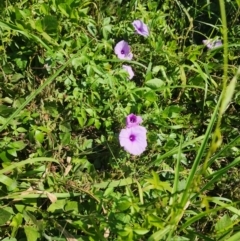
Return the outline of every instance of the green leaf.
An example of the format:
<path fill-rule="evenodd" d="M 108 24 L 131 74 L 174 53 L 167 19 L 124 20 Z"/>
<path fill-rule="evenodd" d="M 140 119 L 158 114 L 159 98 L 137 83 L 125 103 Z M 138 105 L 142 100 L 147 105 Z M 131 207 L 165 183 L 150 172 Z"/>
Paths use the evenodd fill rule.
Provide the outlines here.
<path fill-rule="evenodd" d="M 157 96 L 155 92 L 151 90 L 149 91 L 144 94 L 144 98 L 149 101 L 151 102 L 155 102 L 157 100 Z"/>
<path fill-rule="evenodd" d="M 0 105 L 0 115 L 4 117 L 6 117 L 13 113 L 15 110 L 14 108 L 3 105 Z"/>
<path fill-rule="evenodd" d="M 128 209 L 132 204 L 132 202 L 131 202 L 126 198 L 122 198 L 122 199 L 118 201 L 117 205 L 117 209 L 121 210 L 119 211 L 124 211 Z"/>
<path fill-rule="evenodd" d="M 12 142 L 10 146 L 9 144 L 9 146 L 17 150 L 18 151 L 22 150 L 26 147 L 27 143 L 26 145 L 23 141 L 14 141 L 16 142 Z"/>
<path fill-rule="evenodd" d="M 95 122 L 95 118 L 92 118 L 88 119 L 88 120 L 86 125 L 89 126 L 93 126 L 91 125 Z"/>
<path fill-rule="evenodd" d="M 42 22 L 39 18 L 35 23 L 35 26 L 34 26 L 37 31 L 41 33 L 43 32 L 43 29 Z"/>
<path fill-rule="evenodd" d="M 117 220 L 122 222 L 126 224 L 130 224 L 129 223 L 131 220 L 131 216 L 125 213 L 118 212 L 117 211 L 114 215 L 116 219 Z"/>
<path fill-rule="evenodd" d="M 156 78 L 149 80 L 146 82 L 145 83 L 146 86 L 150 88 L 156 90 L 154 89 L 162 88 L 160 87 L 164 86 L 164 82 L 160 79 Z"/>
<path fill-rule="evenodd" d="M 44 133 L 40 132 L 42 131 L 36 130 L 35 133 L 34 138 L 35 136 L 36 141 L 39 141 L 37 142 L 42 143 L 44 140 Z"/>
<path fill-rule="evenodd" d="M 87 26 L 87 28 L 89 32 L 92 36 L 96 36 L 97 35 L 97 31 L 96 26 L 91 23 L 90 22 Z"/>
<path fill-rule="evenodd" d="M 71 9 L 70 18 L 73 19 L 78 20 L 79 19 L 78 10 L 76 9 Z"/>
<path fill-rule="evenodd" d="M 2 99 L 2 101 L 8 104 L 12 104 L 13 103 L 13 99 L 8 97 L 6 97 Z"/>
<path fill-rule="evenodd" d="M 230 226 L 231 228 L 232 222 L 230 218 L 226 213 L 225 215 L 218 220 L 215 226 L 215 230 L 218 232 L 222 232 L 225 228 L 225 230 L 229 228 Z"/>
<path fill-rule="evenodd" d="M 27 208 L 25 207 L 23 211 L 23 216 L 26 223 L 36 225 L 37 227 L 38 223 L 38 222 L 35 216 L 26 210 Z"/>
<path fill-rule="evenodd" d="M 17 153 L 15 149 L 8 149 L 7 152 L 9 154 L 12 156 L 17 157 Z"/>
<path fill-rule="evenodd" d="M 233 235 L 233 236 L 226 240 L 227 241 L 239 241 L 240 239 L 240 232 L 238 232 Z"/>
<path fill-rule="evenodd" d="M 63 145 L 67 145 L 70 144 L 71 136 L 72 135 L 68 132 L 64 133 L 62 133 L 60 134 L 61 142 Z"/>
<path fill-rule="evenodd" d="M 10 191 L 14 190 L 17 186 L 17 184 L 16 180 L 14 180 L 5 175 L 1 174 L 3 175 L 0 175 L 0 182 L 6 185 L 9 191 Z"/>
<path fill-rule="evenodd" d="M 24 230 L 27 238 L 27 241 L 36 241 L 40 236 L 39 232 L 38 231 L 35 227 L 31 226 L 24 226 Z"/>
<path fill-rule="evenodd" d="M 80 127 L 84 127 L 84 125 L 86 121 L 86 119 L 82 117 L 77 117 L 78 122 L 80 126 Z"/>
<path fill-rule="evenodd" d="M 151 230 L 149 230 L 142 228 L 136 228 L 132 230 L 134 231 L 134 232 L 139 235 L 143 235 L 149 232 Z"/>
<path fill-rule="evenodd" d="M 21 79 L 25 77 L 22 75 L 23 74 L 17 73 L 15 74 L 11 77 L 11 82 L 15 83 L 19 81 Z"/>
<path fill-rule="evenodd" d="M 44 16 L 45 14 L 46 16 L 49 11 L 49 5 L 45 4 L 46 3 L 41 3 L 40 6 L 40 10 L 42 14 L 43 12 Z"/>
<path fill-rule="evenodd" d="M 232 231 L 233 224 L 231 218 L 230 219 L 229 215 L 226 214 L 218 220 L 215 226 L 215 229 L 218 237 L 220 237 L 227 234 L 231 229 Z M 225 237 L 226 239 L 226 236 Z"/>
<path fill-rule="evenodd" d="M 7 162 L 11 162 L 11 160 L 10 160 L 8 155 L 7 152 L 8 151 L 4 151 L 0 153 L 0 159 L 4 162 L 9 163 Z"/>
<path fill-rule="evenodd" d="M 31 205 L 27 206 L 24 204 L 15 204 L 15 208 L 16 208 L 18 212 L 23 213 L 25 210 L 25 212 L 28 211 L 35 212 L 36 210 L 37 209 L 33 206 L 29 206 Z M 33 198 L 32 200 L 34 200 Z"/>
<path fill-rule="evenodd" d="M 60 125 L 59 126 L 59 130 L 63 132 L 69 132 L 73 129 L 71 129 L 71 125 L 68 123 L 64 123 Z"/>
<path fill-rule="evenodd" d="M 223 96 L 221 105 L 220 110 L 220 114 L 223 115 L 227 108 L 231 100 L 234 93 L 235 88 L 237 81 L 238 76 L 239 78 L 240 72 L 240 68 L 239 66 L 237 73 L 233 78 L 229 84 L 226 89 L 225 95 Z"/>
<path fill-rule="evenodd" d="M 169 233 L 172 228 L 173 227 L 169 225 L 165 227 L 165 228 L 158 231 L 152 234 L 147 240 L 148 241 L 154 241 L 165 240 L 164 237 Z"/>
<path fill-rule="evenodd" d="M 62 14 L 66 16 L 67 17 L 69 17 L 69 14 L 71 11 L 68 5 L 64 3 L 60 3 L 58 6 L 58 7 Z"/>
<path fill-rule="evenodd" d="M 17 239 L 16 238 L 12 238 L 8 237 L 1 240 L 4 241 L 17 241 Z"/>
<path fill-rule="evenodd" d="M 164 227 L 164 223 L 162 219 L 153 214 L 149 214 L 147 220 L 148 218 L 148 222 L 152 225 L 160 229 L 163 229 Z"/>
<path fill-rule="evenodd" d="M 174 106 L 169 106 L 164 109 L 164 111 L 162 111 L 162 116 L 165 118 L 175 118 L 179 117 L 180 113 L 180 112 L 184 109 L 178 106 L 172 105 Z"/>
<path fill-rule="evenodd" d="M 101 183 L 93 184 L 94 187 L 99 188 L 105 188 L 124 186 L 129 185 L 133 183 L 135 183 L 135 181 L 131 178 L 125 178 L 127 179 L 122 179 L 114 181 L 103 182 Z"/>
<path fill-rule="evenodd" d="M 64 200 L 58 200 L 54 203 L 53 203 L 49 206 L 47 210 L 49 211 L 47 212 L 58 213 L 62 213 L 64 209 L 65 203 L 66 205 L 66 200 L 62 199 Z"/>
<path fill-rule="evenodd" d="M 89 61 L 89 58 L 85 55 L 83 54 L 79 57 L 73 58 L 72 60 L 72 64 L 75 69 L 76 69 L 80 66 L 81 66 L 85 63 Z"/>
<path fill-rule="evenodd" d="M 172 189 L 170 183 L 166 181 L 164 182 L 165 181 L 160 181 L 159 176 L 156 172 L 152 171 L 153 178 L 150 178 L 146 179 L 146 181 L 153 185 L 151 185 L 144 187 L 143 190 L 153 189 L 162 190 L 166 190 L 170 192 L 172 192 Z"/>
<path fill-rule="evenodd" d="M 58 46 L 57 42 L 56 42 L 49 36 L 50 35 L 45 32 L 42 32 L 41 35 L 46 41 L 53 45 Z"/>
<path fill-rule="evenodd" d="M 98 129 L 101 127 L 101 122 L 97 119 L 95 118 L 94 126 Z"/>
<path fill-rule="evenodd" d="M 22 127 L 18 127 L 20 128 L 17 128 L 17 131 L 21 133 L 27 132 L 28 131 L 24 128 Z M 24 143 L 24 145 L 25 145 L 25 144 Z"/>
<path fill-rule="evenodd" d="M 15 236 L 17 231 L 21 225 L 23 220 L 22 214 L 18 213 L 13 217 L 11 224 L 9 225 L 13 227 L 12 232 L 12 236 Z"/>
<path fill-rule="evenodd" d="M 44 31 L 49 34 L 55 34 L 57 33 L 58 23 L 57 18 L 54 16 L 50 15 L 46 15 L 46 17 L 45 15 L 42 21 L 42 25 L 43 31 Z"/>
<path fill-rule="evenodd" d="M 71 211 L 76 213 L 76 215 L 79 211 L 79 207 L 78 209 L 79 206 L 79 202 L 75 201 L 68 201 L 65 206 L 65 211 Z"/>
<path fill-rule="evenodd" d="M 5 208 L 0 208 L 0 218 L 1 216 L 0 221 L 0 226 L 6 224 L 7 221 L 9 221 L 12 215 L 11 212 L 10 212 Z"/>

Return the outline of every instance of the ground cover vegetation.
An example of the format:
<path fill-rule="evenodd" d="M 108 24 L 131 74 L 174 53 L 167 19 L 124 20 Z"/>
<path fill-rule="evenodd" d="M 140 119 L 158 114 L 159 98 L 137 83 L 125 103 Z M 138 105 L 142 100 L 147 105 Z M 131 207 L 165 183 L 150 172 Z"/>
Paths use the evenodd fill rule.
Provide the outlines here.
<path fill-rule="evenodd" d="M 240 0 L 225 1 L 191 0 L 138 0 L 1 0 L 0 5 L 0 225 L 0 239 L 6 241 L 66 240 L 95 241 L 103 240 L 146 241 L 193 241 L 197 240 L 216 241 L 240 241 L 239 223 L 240 219 L 240 177 L 239 170 L 240 154 L 239 119 L 240 101 L 238 77 L 239 73 L 240 33 Z"/>

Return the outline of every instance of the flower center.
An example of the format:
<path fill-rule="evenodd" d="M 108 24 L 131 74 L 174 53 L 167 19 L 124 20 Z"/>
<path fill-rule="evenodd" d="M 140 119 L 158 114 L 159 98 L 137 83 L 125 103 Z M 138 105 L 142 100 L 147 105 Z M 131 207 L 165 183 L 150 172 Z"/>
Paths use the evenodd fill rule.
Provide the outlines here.
<path fill-rule="evenodd" d="M 136 118 L 137 117 L 134 116 L 130 117 L 130 121 L 131 123 L 135 123 L 136 122 Z"/>
<path fill-rule="evenodd" d="M 125 53 L 124 50 L 121 50 L 121 54 L 124 54 Z"/>
<path fill-rule="evenodd" d="M 135 135 L 131 134 L 129 137 L 129 138 L 131 142 L 135 141 L 136 137 Z"/>

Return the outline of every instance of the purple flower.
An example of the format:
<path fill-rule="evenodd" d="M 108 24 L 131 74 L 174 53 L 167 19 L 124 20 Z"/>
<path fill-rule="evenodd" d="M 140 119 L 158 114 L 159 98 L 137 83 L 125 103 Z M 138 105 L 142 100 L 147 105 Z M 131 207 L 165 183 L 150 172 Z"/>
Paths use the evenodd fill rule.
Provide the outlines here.
<path fill-rule="evenodd" d="M 137 126 L 142 123 L 143 120 L 142 119 L 140 116 L 136 116 L 135 114 L 129 114 L 126 119 L 126 124 L 127 128 L 134 127 L 132 126 Z"/>
<path fill-rule="evenodd" d="M 129 77 L 127 78 L 132 79 L 134 75 L 134 73 L 131 66 L 125 65 L 122 66 L 124 70 L 125 69 L 128 73 Z"/>
<path fill-rule="evenodd" d="M 133 155 L 139 155 L 144 152 L 147 146 L 146 134 L 147 130 L 144 127 L 140 126 L 133 126 L 133 127 L 122 129 L 119 135 L 119 137 L 120 145 L 128 152 Z"/>
<path fill-rule="evenodd" d="M 147 36 L 146 37 L 149 35 L 149 31 L 147 25 L 145 24 L 140 20 L 136 20 L 132 22 L 132 24 L 134 27 L 137 33 L 143 36 Z"/>
<path fill-rule="evenodd" d="M 133 55 L 130 50 L 130 45 L 129 47 L 128 43 L 123 40 L 119 42 L 118 42 L 115 47 L 114 49 L 115 53 L 119 59 L 123 59 L 130 60 L 133 58 Z"/>
<path fill-rule="evenodd" d="M 220 40 L 213 40 L 209 39 L 211 40 L 203 40 L 203 44 L 206 46 L 207 46 L 208 49 L 212 49 L 222 46 L 222 41 Z"/>

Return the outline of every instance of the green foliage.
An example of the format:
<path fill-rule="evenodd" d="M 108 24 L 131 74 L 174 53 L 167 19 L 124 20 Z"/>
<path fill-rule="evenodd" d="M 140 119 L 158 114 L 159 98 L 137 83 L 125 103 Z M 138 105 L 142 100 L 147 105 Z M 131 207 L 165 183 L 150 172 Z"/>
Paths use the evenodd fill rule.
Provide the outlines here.
<path fill-rule="evenodd" d="M 133 241 L 137 240 L 160 241 L 226 240 L 230 241 L 239 240 L 239 176 L 240 148 L 238 112 L 240 104 L 238 79 L 239 75 L 239 1 L 226 1 L 213 2 L 204 0 L 130 1 L 117 0 L 113 1 L 70 0 L 30 1 L 0 1 L 0 80 L 0 236 L 3 241 L 71 240 L 90 241 L 100 240 Z M 141 115 L 147 128 L 148 148 L 141 156 L 131 156 L 119 147 L 118 135 L 124 124 L 126 116 L 131 113 Z M 114 53 L 115 44 L 123 39 L 129 43 L 134 57 L 132 61 L 118 60 Z M 141 18 L 149 27 L 150 35 L 146 38 L 135 33 L 131 21 Z M 207 51 L 201 40 L 223 38 L 224 46 Z M 131 81 L 122 67 L 123 64 L 132 65 L 135 75 Z"/>

